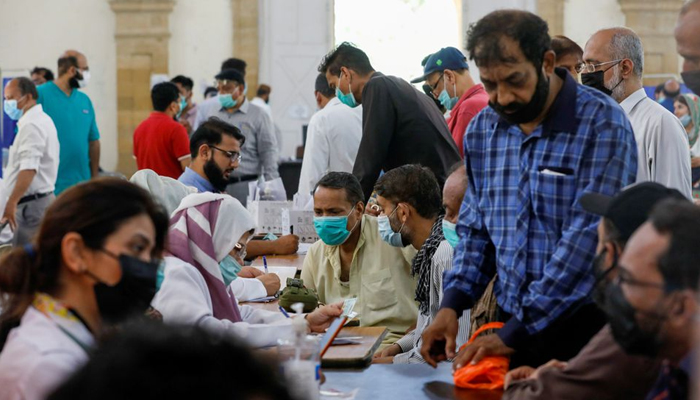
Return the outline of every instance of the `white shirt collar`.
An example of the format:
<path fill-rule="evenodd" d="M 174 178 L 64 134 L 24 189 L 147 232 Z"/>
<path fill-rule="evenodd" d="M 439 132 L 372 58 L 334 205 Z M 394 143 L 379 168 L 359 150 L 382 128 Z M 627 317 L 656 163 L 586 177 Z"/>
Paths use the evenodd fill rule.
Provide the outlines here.
<path fill-rule="evenodd" d="M 643 87 L 630 95 L 624 100 L 619 105 L 624 109 L 625 113 L 629 115 L 635 106 L 641 101 L 647 97 L 646 93 Z"/>
<path fill-rule="evenodd" d="M 40 104 L 35 104 L 34 106 L 24 113 L 23 114 L 17 122 L 18 126 L 22 126 L 21 125 L 28 120 L 32 119 L 35 114 L 40 113 L 43 111 L 42 105 Z"/>
<path fill-rule="evenodd" d="M 332 99 L 330 99 L 324 108 L 326 107 L 330 107 L 342 104 L 338 98 L 334 96 Z"/>

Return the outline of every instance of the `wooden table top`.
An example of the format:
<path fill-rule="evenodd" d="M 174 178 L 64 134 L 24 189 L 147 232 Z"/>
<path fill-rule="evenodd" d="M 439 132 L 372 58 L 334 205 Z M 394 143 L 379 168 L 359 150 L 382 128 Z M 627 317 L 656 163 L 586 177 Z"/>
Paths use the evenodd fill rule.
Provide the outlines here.
<path fill-rule="evenodd" d="M 456 388 L 453 383 L 452 370 L 452 365 L 448 363 L 440 363 L 436 370 L 426 364 L 374 364 L 365 370 L 357 371 L 323 369 L 327 381 L 322 385 L 321 390 L 326 391 L 333 389 L 343 392 L 349 392 L 355 389 L 359 389 L 354 400 L 403 399 L 416 399 L 420 398 L 431 399 L 486 400 L 492 400 L 501 399 L 503 392 L 499 391 L 469 390 Z"/>
<path fill-rule="evenodd" d="M 294 255 L 276 256 L 266 256 L 268 266 L 292 266 L 296 267 L 298 271 L 301 271 L 306 255 L 292 254 Z M 258 267 L 264 266 L 262 257 L 258 257 L 252 261 L 251 266 Z"/>

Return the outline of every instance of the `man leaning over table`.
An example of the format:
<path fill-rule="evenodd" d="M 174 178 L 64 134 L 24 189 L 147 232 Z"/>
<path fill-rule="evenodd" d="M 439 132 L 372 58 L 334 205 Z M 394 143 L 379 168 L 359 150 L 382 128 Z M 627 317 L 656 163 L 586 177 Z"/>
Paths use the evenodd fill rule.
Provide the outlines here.
<path fill-rule="evenodd" d="M 361 326 L 381 326 L 389 328 L 389 332 L 383 341 L 383 345 L 391 344 L 400 338 L 416 323 L 417 307 L 414 299 L 415 281 L 411 274 L 411 262 L 417 251 L 413 246 L 399 247 L 392 246 L 381 239 L 377 218 L 364 214 L 364 195 L 358 179 L 353 174 L 342 172 L 330 172 L 318 182 L 314 191 L 314 224 L 320 240 L 311 246 L 304 261 L 301 274 L 305 286 L 318 292 L 320 302 L 328 304 L 350 298 L 358 298 L 353 311 L 358 312 Z"/>

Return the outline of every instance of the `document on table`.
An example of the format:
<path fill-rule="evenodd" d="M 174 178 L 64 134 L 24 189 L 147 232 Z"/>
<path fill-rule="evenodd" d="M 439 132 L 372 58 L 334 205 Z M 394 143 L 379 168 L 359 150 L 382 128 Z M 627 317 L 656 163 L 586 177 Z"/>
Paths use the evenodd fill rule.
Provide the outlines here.
<path fill-rule="evenodd" d="M 313 243 L 299 243 L 299 247 L 297 253 L 297 254 L 302 255 L 306 255 L 308 252 Z"/>
<path fill-rule="evenodd" d="M 283 290 L 286 286 L 287 282 L 287 278 L 294 278 L 297 272 L 297 268 L 292 266 L 268 266 L 268 272 L 276 274 L 279 276 L 281 285 L 279 290 Z M 257 267 L 256 265 L 255 269 L 256 268 L 263 272 L 265 271 L 264 267 Z"/>

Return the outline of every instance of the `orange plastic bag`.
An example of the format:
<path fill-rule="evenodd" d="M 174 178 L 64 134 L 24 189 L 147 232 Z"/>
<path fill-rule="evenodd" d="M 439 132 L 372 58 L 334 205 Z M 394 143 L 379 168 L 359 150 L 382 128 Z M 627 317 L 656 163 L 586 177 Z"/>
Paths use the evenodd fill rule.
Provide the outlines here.
<path fill-rule="evenodd" d="M 505 376 L 508 370 L 510 358 L 502 356 L 489 356 L 484 358 L 476 365 L 468 364 L 454 372 L 454 382 L 457 387 L 469 389 L 494 390 L 503 388 Z M 504 324 L 499 322 L 492 322 L 484 325 L 475 332 L 470 339 L 467 344 L 471 344 L 479 334 L 488 329 L 498 329 L 502 328 Z M 461 350 L 467 345 L 463 345 L 460 349 Z"/>

